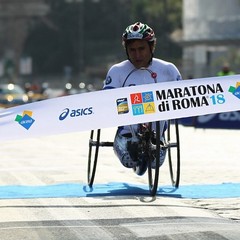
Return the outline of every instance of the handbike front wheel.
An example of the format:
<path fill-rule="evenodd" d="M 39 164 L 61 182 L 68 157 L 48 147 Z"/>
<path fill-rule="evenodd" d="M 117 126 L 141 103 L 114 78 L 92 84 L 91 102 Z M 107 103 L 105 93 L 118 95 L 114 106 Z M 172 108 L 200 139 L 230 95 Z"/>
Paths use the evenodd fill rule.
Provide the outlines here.
<path fill-rule="evenodd" d="M 168 125 L 167 134 L 168 154 L 169 168 L 170 176 L 172 184 L 173 187 L 177 188 L 179 187 L 180 177 L 180 143 L 179 130 L 178 121 L 176 120 L 169 120 Z"/>
<path fill-rule="evenodd" d="M 92 187 L 94 180 L 96 171 L 98 155 L 100 143 L 100 134 L 101 130 L 99 128 L 95 133 L 94 130 L 91 130 L 89 142 L 89 146 L 88 161 L 88 173 L 87 177 L 88 179 L 88 183 L 89 187 Z M 95 135 L 96 132 L 96 137 Z"/>
<path fill-rule="evenodd" d="M 156 126 L 156 135 L 154 138 L 156 137 L 155 141 L 156 141 L 153 145 L 152 142 L 151 137 L 149 141 L 149 146 L 147 150 L 148 152 L 147 157 L 148 155 L 148 178 L 150 194 L 151 196 L 155 196 L 157 192 L 158 186 L 159 174 L 160 162 L 159 164 L 160 152 L 160 123 L 159 121 L 155 122 Z M 156 163 L 155 168 L 152 168 L 152 162 L 154 156 L 156 159 Z M 152 127 L 152 123 L 150 123 L 149 126 L 149 131 L 151 135 L 153 134 Z M 154 149 L 153 147 L 154 145 Z"/>

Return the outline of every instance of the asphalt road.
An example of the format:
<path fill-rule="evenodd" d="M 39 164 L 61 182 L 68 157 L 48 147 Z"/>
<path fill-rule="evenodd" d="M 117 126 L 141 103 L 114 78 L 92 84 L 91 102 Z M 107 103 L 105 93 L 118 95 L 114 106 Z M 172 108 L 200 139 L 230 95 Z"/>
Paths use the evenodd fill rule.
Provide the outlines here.
<path fill-rule="evenodd" d="M 13 190 L 13 186 L 32 186 L 34 190 L 41 186 L 45 187 L 57 184 L 86 184 L 88 144 L 89 132 L 84 132 L 33 139 L 29 139 L 2 143 L 0 147 L 0 240 L 14 240 L 63 239 L 69 240 L 76 239 L 174 239 L 179 240 L 184 239 L 217 239 L 221 240 L 232 239 L 240 239 L 240 197 L 208 198 L 184 198 L 172 196 L 163 196 L 159 195 L 155 198 L 139 194 L 132 195 L 124 194 L 124 188 L 121 194 L 102 195 L 79 197 L 55 197 L 55 192 L 44 198 L 36 196 L 31 198 L 23 198 L 22 195 L 12 194 L 10 198 L 1 197 L 4 192 Z M 182 160 L 181 185 L 217 184 L 228 183 L 240 183 L 239 142 L 240 138 L 239 131 L 229 130 L 206 130 L 180 127 Z M 137 177 L 132 171 L 121 166 L 111 148 L 102 148 L 100 154 L 95 183 L 104 186 L 110 182 L 137 184 L 147 185 L 147 176 Z M 164 164 L 161 170 L 160 185 L 170 184 L 167 169 Z M 116 129 L 104 129 L 102 137 L 108 140 L 112 140 Z M 195 191 L 193 186 L 191 191 Z"/>

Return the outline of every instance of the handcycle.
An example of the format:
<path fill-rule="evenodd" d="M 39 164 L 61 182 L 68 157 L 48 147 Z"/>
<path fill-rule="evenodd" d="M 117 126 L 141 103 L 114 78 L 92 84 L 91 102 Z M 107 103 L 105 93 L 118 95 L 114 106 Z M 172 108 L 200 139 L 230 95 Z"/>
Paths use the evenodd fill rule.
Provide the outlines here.
<path fill-rule="evenodd" d="M 138 135 L 139 140 L 137 148 L 139 158 L 141 158 L 140 164 L 132 170 L 138 175 L 143 175 L 146 171 L 148 174 L 148 181 L 150 196 L 154 196 L 157 194 L 159 178 L 160 168 L 160 164 L 157 160 L 155 168 L 152 168 L 152 160 L 154 155 L 159 160 L 161 150 L 163 147 L 167 151 L 166 158 L 168 158 L 168 162 L 171 184 L 174 188 L 178 188 L 180 180 L 180 141 L 178 120 L 168 120 L 167 128 L 165 134 L 165 141 L 163 142 L 160 141 L 160 121 L 154 122 L 155 126 L 155 131 L 153 131 L 152 123 L 144 124 L 140 124 L 142 130 Z M 88 162 L 87 177 L 89 187 L 92 188 L 94 182 L 99 152 L 99 147 L 113 147 L 114 143 L 115 142 L 103 141 L 100 140 L 101 132 L 101 129 L 91 130 L 89 142 Z"/>

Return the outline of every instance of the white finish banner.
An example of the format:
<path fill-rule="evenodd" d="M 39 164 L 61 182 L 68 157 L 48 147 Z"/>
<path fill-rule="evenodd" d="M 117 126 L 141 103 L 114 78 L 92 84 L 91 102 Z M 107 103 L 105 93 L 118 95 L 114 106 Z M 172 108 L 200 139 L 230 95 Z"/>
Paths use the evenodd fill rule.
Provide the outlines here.
<path fill-rule="evenodd" d="M 21 139 L 29 137 L 35 137 L 81 131 L 87 131 L 95 129 L 106 128 L 152 121 L 172 119 L 216 113 L 240 110 L 240 75 L 233 75 L 233 76 L 205 78 L 173 82 L 156 83 L 144 85 L 85 93 L 50 99 L 6 109 L 0 111 L 0 141 L 4 141 L 14 139 Z"/>

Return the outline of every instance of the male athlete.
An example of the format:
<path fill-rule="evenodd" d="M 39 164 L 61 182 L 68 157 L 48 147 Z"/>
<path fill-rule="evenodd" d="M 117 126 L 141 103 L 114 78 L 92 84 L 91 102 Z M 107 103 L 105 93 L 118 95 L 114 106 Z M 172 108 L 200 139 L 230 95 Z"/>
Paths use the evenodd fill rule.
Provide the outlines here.
<path fill-rule="evenodd" d="M 153 57 L 153 55 L 156 43 L 156 39 L 154 31 L 146 24 L 138 22 L 127 27 L 122 36 L 122 43 L 127 55 L 128 59 L 112 66 L 108 72 L 106 78 L 104 85 L 104 89 L 109 89 L 139 85 L 144 84 L 150 84 L 158 82 L 175 81 L 182 79 L 177 67 L 171 63 Z M 133 134 L 139 132 L 139 125 L 132 125 L 130 126 L 122 126 L 118 128 L 114 141 L 114 151 L 121 162 L 125 167 L 134 169 L 138 166 L 139 162 L 134 156 L 136 156 L 135 151 L 136 151 L 135 144 L 133 144 L 132 148 L 130 143 L 133 141 Z M 167 127 L 167 121 L 160 121 L 161 137 L 160 141 L 164 142 L 164 131 Z M 160 157 L 160 167 L 163 163 L 167 151 L 161 148 Z M 156 162 L 155 158 L 152 162 L 152 168 L 155 168 Z M 146 171 L 142 171 L 139 175 L 143 174 Z"/>

